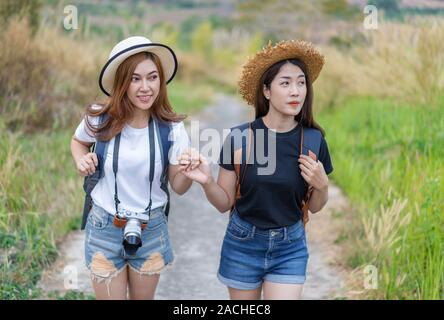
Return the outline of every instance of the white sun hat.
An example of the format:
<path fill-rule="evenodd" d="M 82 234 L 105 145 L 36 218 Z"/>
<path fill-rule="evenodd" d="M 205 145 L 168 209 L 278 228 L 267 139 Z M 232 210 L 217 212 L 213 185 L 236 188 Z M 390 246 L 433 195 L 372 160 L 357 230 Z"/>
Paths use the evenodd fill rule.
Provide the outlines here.
<path fill-rule="evenodd" d="M 102 69 L 99 78 L 99 85 L 101 89 L 106 95 L 111 96 L 113 89 L 113 85 L 116 72 L 119 66 L 124 60 L 133 55 L 142 52 L 150 52 L 155 54 L 159 57 L 164 73 L 167 84 L 174 78 L 178 65 L 176 56 L 172 49 L 163 44 L 153 42 L 147 38 L 140 36 L 134 36 L 123 40 L 114 46 L 109 56 L 108 60 Z"/>

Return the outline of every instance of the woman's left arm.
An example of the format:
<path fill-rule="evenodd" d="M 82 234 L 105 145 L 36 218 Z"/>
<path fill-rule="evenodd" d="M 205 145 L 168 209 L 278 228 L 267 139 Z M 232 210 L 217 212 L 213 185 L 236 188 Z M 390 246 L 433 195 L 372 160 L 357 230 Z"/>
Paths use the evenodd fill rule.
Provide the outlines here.
<path fill-rule="evenodd" d="M 180 169 L 181 165 L 171 165 L 170 163 L 169 168 L 168 176 L 171 187 L 177 194 L 181 195 L 185 193 L 189 189 L 192 184 L 192 180 L 188 178 L 180 172 Z"/>
<path fill-rule="evenodd" d="M 185 152 L 178 156 L 177 161 L 178 164 L 169 164 L 169 181 L 173 190 L 180 195 L 184 194 L 188 190 L 192 184 L 193 180 L 185 176 L 181 171 L 185 170 L 189 171 L 194 169 L 200 165 L 199 153 L 196 149 L 192 148 L 188 148 Z"/>
<path fill-rule="evenodd" d="M 310 212 L 315 213 L 319 211 L 324 207 L 328 200 L 328 186 L 323 189 L 314 189 L 310 198 L 309 203 L 309 208 Z"/>
<path fill-rule="evenodd" d="M 188 134 L 182 121 L 173 125 L 172 136 L 172 151 L 170 156 L 175 158 L 169 160 L 168 177 L 171 187 L 177 194 L 181 195 L 188 191 L 193 181 L 180 172 L 182 170 L 191 168 L 199 165 L 199 153 L 189 146 L 189 139 Z M 185 162 L 185 156 L 188 157 Z M 185 150 L 186 155 L 183 154 Z"/>
<path fill-rule="evenodd" d="M 309 205 L 309 209 L 313 214 L 319 211 L 326 205 L 328 198 L 328 186 L 329 180 L 324 168 L 323 164 L 318 160 L 317 162 L 310 157 L 305 155 L 301 155 L 299 159 L 300 166 L 301 170 L 301 174 L 304 179 L 309 185 L 313 186 L 313 191 L 310 200 Z"/>

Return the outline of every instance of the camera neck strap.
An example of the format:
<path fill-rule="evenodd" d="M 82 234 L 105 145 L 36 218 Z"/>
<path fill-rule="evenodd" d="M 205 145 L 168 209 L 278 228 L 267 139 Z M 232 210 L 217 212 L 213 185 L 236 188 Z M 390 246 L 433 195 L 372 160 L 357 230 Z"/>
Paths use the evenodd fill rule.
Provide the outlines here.
<path fill-rule="evenodd" d="M 155 155 L 154 129 L 153 116 L 150 116 L 148 123 L 149 150 L 150 157 L 149 180 L 149 203 L 145 210 L 150 214 L 152 202 L 152 193 L 151 195 L 152 188 L 152 184 L 154 177 Z M 118 133 L 115 137 L 114 145 L 113 160 L 113 170 L 115 181 L 115 191 L 114 198 L 115 202 L 116 212 L 118 211 L 118 206 L 120 203 L 118 196 L 117 178 L 118 164 L 118 159 L 120 144 L 121 133 Z"/>

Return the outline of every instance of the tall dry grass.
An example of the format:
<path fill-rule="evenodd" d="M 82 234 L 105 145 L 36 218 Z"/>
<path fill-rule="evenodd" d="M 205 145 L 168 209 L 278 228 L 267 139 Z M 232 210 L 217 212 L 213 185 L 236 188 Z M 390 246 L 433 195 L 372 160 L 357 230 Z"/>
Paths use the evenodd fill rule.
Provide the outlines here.
<path fill-rule="evenodd" d="M 444 21 L 440 19 L 418 20 L 408 24 L 400 24 L 388 23 L 384 24 L 377 30 L 366 35 L 371 45 L 367 47 L 361 47 L 356 50 L 356 58 L 360 63 L 361 81 L 355 83 L 354 90 L 361 94 L 393 97 L 412 104 L 418 103 L 427 104 L 431 106 L 435 104 L 438 93 L 444 89 L 444 39 Z"/>
<path fill-rule="evenodd" d="M 79 111 L 78 106 L 86 104 L 97 96 L 97 90 L 96 79 L 99 65 L 98 61 L 103 59 L 104 54 L 100 47 L 88 42 L 79 44 L 75 39 L 61 35 L 61 31 L 43 25 L 33 36 L 27 20 L 13 18 L 4 31 L 0 32 L 0 41 L 2 45 L 0 52 L 0 112 L 7 129 L 27 131 L 31 132 L 37 130 L 64 127 L 72 123 L 73 118 L 78 119 Z"/>
<path fill-rule="evenodd" d="M 319 79 L 315 85 L 316 91 L 316 106 L 320 109 L 327 107 L 340 106 L 348 96 L 369 96 L 383 98 L 393 98 L 402 103 L 427 105 L 436 108 L 440 93 L 444 91 L 444 20 L 439 18 L 414 19 L 403 24 L 386 22 L 380 23 L 377 30 L 363 30 L 362 33 L 365 39 L 362 44 L 353 45 L 350 49 L 342 50 L 331 47 L 323 47 L 322 51 L 326 57 L 325 67 Z"/>
<path fill-rule="evenodd" d="M 397 199 L 388 207 L 380 206 L 380 211 L 370 215 L 363 217 L 363 224 L 365 235 L 365 241 L 373 252 L 374 255 L 374 259 L 377 259 L 388 250 L 395 248 L 395 252 L 400 250 L 396 247 L 401 239 L 399 234 L 399 230 L 408 224 L 411 219 L 411 214 L 403 212 L 407 203 L 407 199 L 399 200 L 401 199 Z"/>
<path fill-rule="evenodd" d="M 185 82 L 190 83 L 209 83 L 219 90 L 235 93 L 237 89 L 237 81 L 243 64 L 247 58 L 255 53 L 265 44 L 265 40 L 260 32 L 253 33 L 249 33 L 238 28 L 233 28 L 230 30 L 213 30 L 211 26 L 208 22 L 204 22 L 192 33 L 192 51 L 178 51 L 181 68 L 178 73 L 179 78 Z"/>

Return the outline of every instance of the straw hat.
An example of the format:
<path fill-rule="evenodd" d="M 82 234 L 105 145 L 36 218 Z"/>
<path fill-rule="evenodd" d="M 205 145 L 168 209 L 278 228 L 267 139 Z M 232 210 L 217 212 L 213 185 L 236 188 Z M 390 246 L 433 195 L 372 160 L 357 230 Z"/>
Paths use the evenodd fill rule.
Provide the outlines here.
<path fill-rule="evenodd" d="M 304 62 L 307 68 L 308 77 L 312 83 L 316 80 L 321 70 L 324 63 L 324 56 L 317 51 L 310 42 L 299 40 L 282 41 L 272 46 L 271 42 L 247 61 L 243 66 L 241 76 L 238 83 L 239 87 L 239 92 L 249 105 L 254 105 L 256 92 L 261 78 L 265 71 L 274 64 L 282 60 L 291 59 L 298 59 Z"/>
<path fill-rule="evenodd" d="M 147 38 L 140 36 L 134 36 L 123 40 L 114 46 L 109 56 L 108 60 L 102 69 L 99 78 L 99 86 L 104 93 L 109 96 L 112 94 L 114 80 L 116 72 L 119 66 L 124 60 L 133 55 L 142 52 L 150 52 L 156 54 L 159 58 L 168 84 L 174 77 L 178 67 L 176 56 L 172 49 L 165 45 L 158 43 L 154 43 Z"/>

